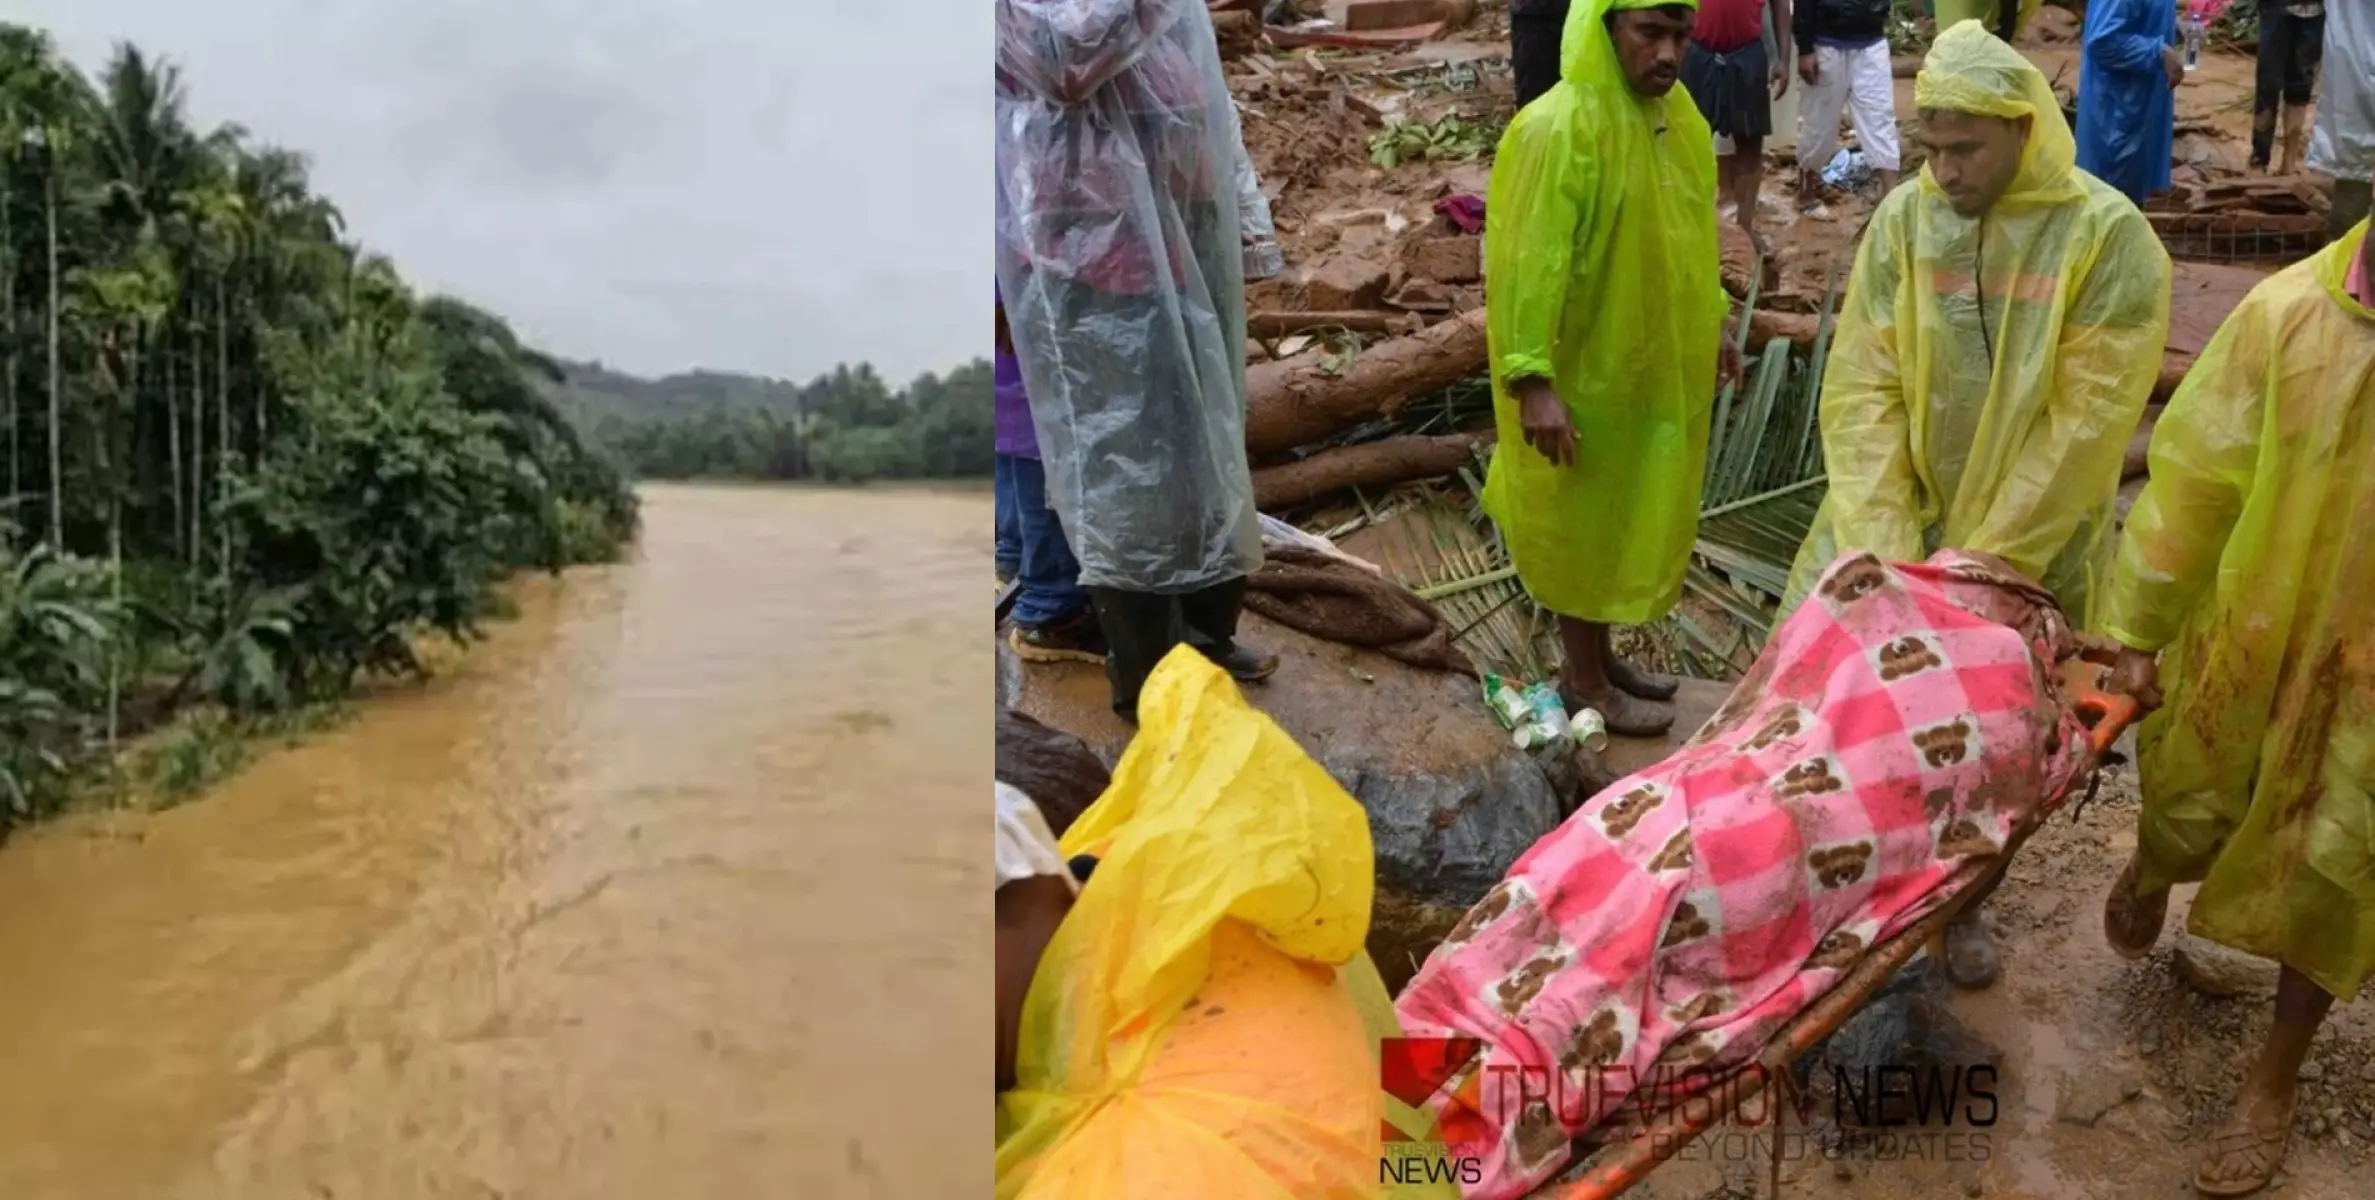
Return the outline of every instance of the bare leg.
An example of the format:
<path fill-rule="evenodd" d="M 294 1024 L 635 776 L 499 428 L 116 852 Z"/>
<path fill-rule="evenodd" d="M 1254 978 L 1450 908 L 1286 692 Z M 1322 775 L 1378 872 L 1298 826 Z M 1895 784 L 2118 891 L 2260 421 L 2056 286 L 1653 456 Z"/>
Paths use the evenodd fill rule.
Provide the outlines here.
<path fill-rule="evenodd" d="M 1737 209 L 1736 219 L 1760 255 L 1768 251 L 1757 231 L 1758 201 L 1764 174 L 1764 150 L 1762 137 L 1735 138 L 1735 154 L 1725 160 L 1729 173 L 1728 188 Z"/>
<path fill-rule="evenodd" d="M 2334 997 L 2288 966 L 2280 972 L 2273 1025 L 2225 1126 L 2214 1135 L 2195 1176 L 2196 1189 L 2209 1196 L 2241 1196 L 2265 1186 L 2285 1160 L 2296 1099 L 2296 1079 L 2315 1035 L 2329 1011 Z"/>
<path fill-rule="evenodd" d="M 1822 187 L 1819 175 L 1816 171 L 1802 167 L 1799 172 L 1798 201 L 1800 211 L 1811 211 L 1820 205 L 1822 198 Z"/>
<path fill-rule="evenodd" d="M 1898 186 L 1900 179 L 1900 172 L 1894 169 L 1877 171 L 1880 183 L 1881 193 L 1884 197 L 1895 190 Z"/>
<path fill-rule="evenodd" d="M 1643 700 L 1619 687 L 1612 679 L 1611 664 L 1617 662 L 1611 649 L 1608 626 L 1560 616 L 1559 627 L 1565 661 L 1560 676 L 1560 696 L 1571 712 L 1586 707 L 1600 711 L 1611 734 L 1640 737 L 1661 736 L 1671 728 L 1675 717 L 1670 709 Z"/>

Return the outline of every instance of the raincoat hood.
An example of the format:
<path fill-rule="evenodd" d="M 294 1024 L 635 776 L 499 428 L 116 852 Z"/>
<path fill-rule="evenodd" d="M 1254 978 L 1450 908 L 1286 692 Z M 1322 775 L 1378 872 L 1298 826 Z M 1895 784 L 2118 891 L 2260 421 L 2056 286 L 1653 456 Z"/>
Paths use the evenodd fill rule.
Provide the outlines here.
<path fill-rule="evenodd" d="M 1571 8 L 1562 36 L 1561 79 L 1577 87 L 1611 87 L 1630 92 L 1630 87 L 1606 26 L 1607 15 L 1619 11 L 1659 8 L 1675 3 L 1696 11 L 1699 0 L 1582 0 Z"/>
<path fill-rule="evenodd" d="M 1920 111 L 1933 109 L 2008 120 L 2030 118 L 2031 126 L 2016 176 L 1996 205 L 2022 207 L 2066 202 L 2084 197 L 2085 189 L 2077 176 L 2075 138 L 2047 79 L 2029 60 L 1976 22 L 1963 22 L 1939 34 L 1915 82 L 1915 105 Z M 1926 164 L 1919 179 L 1925 192 L 1944 195 Z"/>

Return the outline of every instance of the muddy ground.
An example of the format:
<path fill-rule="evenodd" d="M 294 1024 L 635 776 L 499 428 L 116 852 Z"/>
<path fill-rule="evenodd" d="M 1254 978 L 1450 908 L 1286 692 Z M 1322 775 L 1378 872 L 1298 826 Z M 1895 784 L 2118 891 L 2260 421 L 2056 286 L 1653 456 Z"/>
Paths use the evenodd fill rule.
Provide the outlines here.
<path fill-rule="evenodd" d="M 1956 996 L 1953 1011 L 2003 1054 L 2000 1121 L 1986 1130 L 1961 1127 L 1839 1150 L 1835 1128 L 1783 1134 L 1782 1196 L 2144 1197 L 2188 1194 L 2196 1154 L 2217 1127 L 2269 1016 L 2270 969 L 2182 936 L 2184 890 L 2159 950 L 2135 964 L 2113 956 L 2100 935 L 2101 896 L 2134 844 L 2135 793 L 2131 774 L 2110 775 L 2092 806 L 2075 819 L 2067 809 L 2029 844 L 1990 909 L 2004 949 L 2005 975 L 1993 990 Z M 1447 158 L 1374 164 L 1372 139 L 1395 119 L 1433 125 L 1447 116 L 1497 131 L 1512 111 L 1505 9 L 1489 3 L 1466 28 L 1436 42 L 1397 52 L 1298 51 L 1239 57 L 1229 67 L 1243 109 L 1248 148 L 1271 195 L 1289 273 L 1249 289 L 1252 310 L 1368 308 L 1403 297 L 1421 321 L 1482 305 L 1481 287 L 1461 272 L 1432 272 L 1415 262 L 1422 244 L 1454 232 L 1433 211 L 1442 197 L 1486 191 L 1490 134 L 1447 145 Z M 2294 1147 L 2277 1193 L 2318 1197 L 2375 1194 L 2361 1176 L 2375 1133 L 2375 1018 L 2360 1004 L 2337 1008 L 2307 1066 Z M 1773 154 L 1761 212 L 1782 307 L 1812 310 L 1834 268 L 1843 274 L 1875 195 L 1830 195 L 1815 214 L 1799 214 L 1789 161 Z M 2178 182 L 2240 172 L 2249 154 L 2251 60 L 2244 53 L 2212 51 L 2179 93 Z M 1705 1138 L 1633 1195 L 1667 1199 L 1766 1196 L 1770 1133 Z M 2075 17 L 2047 8 L 2024 37 L 2024 49 L 2066 96 L 2076 78 Z M 1913 60 L 1900 60 L 1898 112 L 1911 117 Z"/>

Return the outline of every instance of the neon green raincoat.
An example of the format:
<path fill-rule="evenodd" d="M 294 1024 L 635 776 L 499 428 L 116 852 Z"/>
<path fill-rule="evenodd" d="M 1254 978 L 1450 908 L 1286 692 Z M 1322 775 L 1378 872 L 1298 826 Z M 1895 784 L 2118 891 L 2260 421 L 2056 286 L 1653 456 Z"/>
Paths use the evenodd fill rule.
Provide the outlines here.
<path fill-rule="evenodd" d="M 1630 89 L 1603 20 L 1611 11 L 1655 6 L 1655 0 L 1577 0 L 1565 26 L 1561 83 L 1513 120 L 1500 143 L 1488 194 L 1486 246 L 1487 325 L 1498 434 L 1483 499 L 1505 540 L 1521 580 L 1538 603 L 1568 617 L 1609 624 L 1640 624 L 1661 618 L 1677 602 L 1696 531 L 1726 300 L 1719 278 L 1711 130 L 1684 88 L 1647 100 Z M 1568 408 L 1579 438 L 1573 467 L 1556 466 L 1525 442 L 1511 379 L 1548 378 Z"/>
<path fill-rule="evenodd" d="M 2140 728 L 2140 884 L 2146 889 L 2200 880 L 2189 922 L 2195 934 L 2291 966 L 2347 1003 L 2375 968 L 2375 537 L 2375 313 L 2348 296 L 2343 281 L 2368 232 L 2364 222 L 2342 241 L 2256 287 L 2218 331 L 2155 427 L 2148 483 L 2130 517 L 2103 605 L 2106 632 L 2136 650 L 2160 650 L 2167 705 Z"/>
<path fill-rule="evenodd" d="M 1790 608 L 1841 553 L 1865 550 L 1894 561 L 1920 561 L 1944 547 L 1994 554 L 2051 589 L 2074 618 L 2084 621 L 2089 590 L 2109 563 L 2121 462 L 2158 376 L 2167 331 L 2171 274 L 2168 258 L 2146 219 L 2126 198 L 2074 167 L 2075 141 L 2044 76 L 2024 58 L 1976 24 L 1964 23 L 1939 36 L 1915 85 L 1918 107 L 2034 121 L 2016 177 L 2005 195 L 1979 219 L 1958 215 L 1928 169 L 1883 200 L 1866 231 L 1842 306 L 1826 370 L 1820 414 L 1830 491 L 1791 573 Z"/>

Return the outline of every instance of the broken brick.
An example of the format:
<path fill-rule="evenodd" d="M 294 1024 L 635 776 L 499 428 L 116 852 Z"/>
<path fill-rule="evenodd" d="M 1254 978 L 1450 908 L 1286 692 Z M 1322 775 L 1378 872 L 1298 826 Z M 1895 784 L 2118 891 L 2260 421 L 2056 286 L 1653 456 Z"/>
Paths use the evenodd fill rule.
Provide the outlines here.
<path fill-rule="evenodd" d="M 1445 7 L 1441 0 L 1350 0 L 1345 4 L 1341 27 L 1348 32 L 1398 29 L 1442 21 L 1445 17 Z"/>
<path fill-rule="evenodd" d="M 1390 282 L 1390 272 L 1384 267 L 1356 256 L 1340 255 L 1306 268 L 1300 278 L 1305 308 L 1317 311 L 1357 310 L 1374 308 L 1383 296 Z"/>

